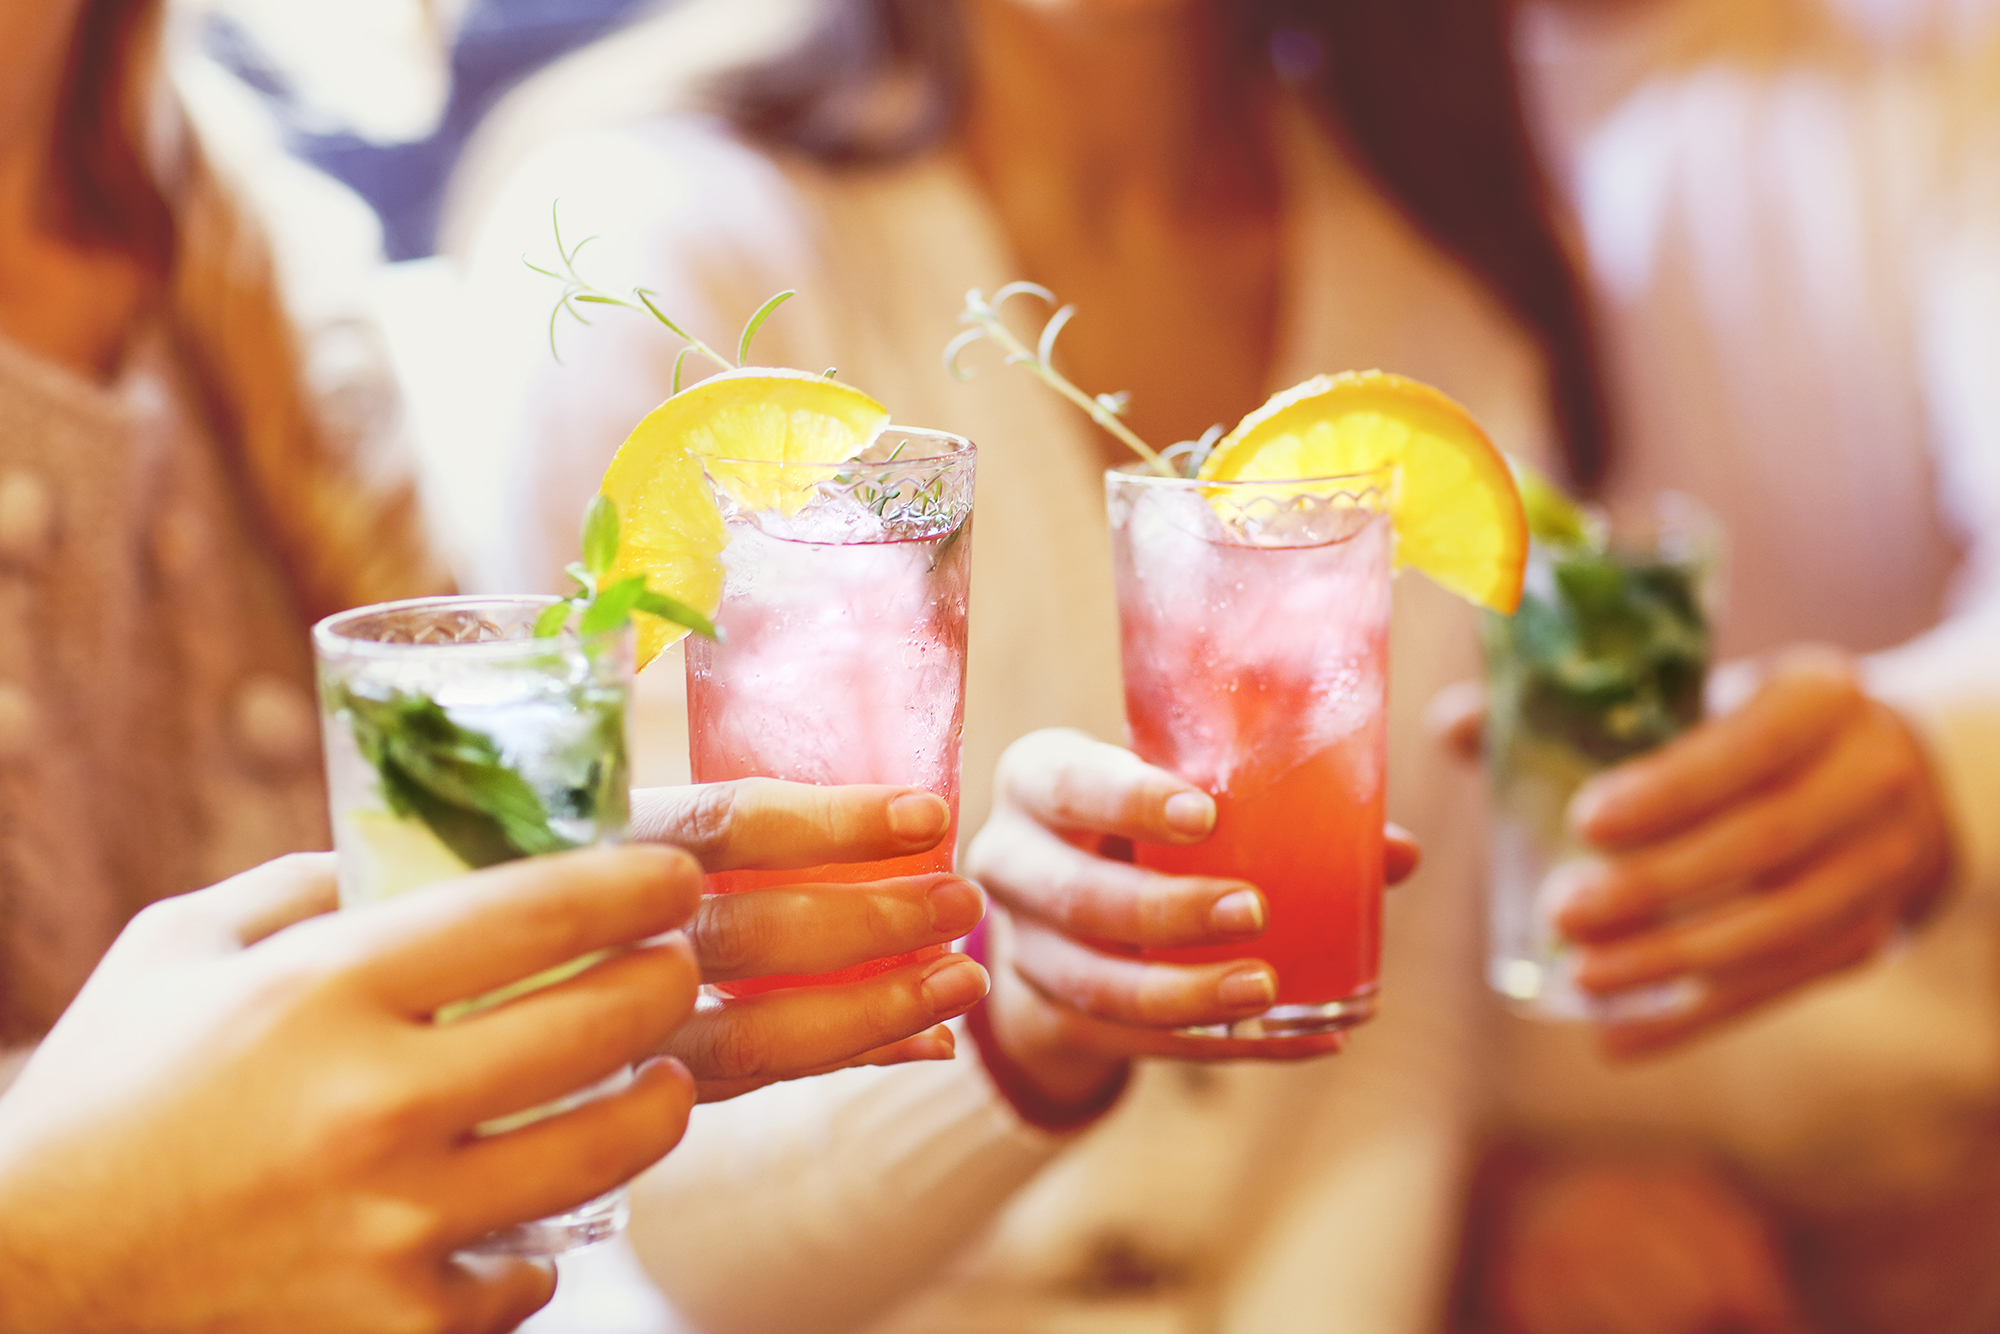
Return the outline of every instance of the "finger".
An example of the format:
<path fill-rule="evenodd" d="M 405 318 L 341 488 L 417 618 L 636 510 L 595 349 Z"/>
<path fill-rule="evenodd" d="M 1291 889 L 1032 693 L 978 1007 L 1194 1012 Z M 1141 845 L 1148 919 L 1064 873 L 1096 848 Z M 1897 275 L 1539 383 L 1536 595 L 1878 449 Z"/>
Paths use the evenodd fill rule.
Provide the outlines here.
<path fill-rule="evenodd" d="M 1900 903 L 1920 849 L 1900 811 L 1893 811 L 1842 841 L 1790 883 L 1748 898 L 1732 900 L 1692 919 L 1581 951 L 1576 978 L 1583 989 L 1602 995 L 1691 973 L 1707 974 L 1777 963 L 1874 912 L 1894 913 Z"/>
<path fill-rule="evenodd" d="M 1107 834 L 1162 844 L 1189 844 L 1205 839 L 1215 826 L 1216 808 L 1208 794 L 1164 770 L 1144 763 L 1132 752 L 1066 729 L 1045 729 L 1019 739 L 1002 755 L 997 780 L 1001 795 L 1033 820 L 1055 830 Z"/>
<path fill-rule="evenodd" d="M 665 1050 L 681 1059 L 702 1082 L 768 1080 L 799 1077 L 915 1035 L 964 1012 L 985 995 L 990 982 L 984 968 L 962 955 L 949 954 L 849 983 L 793 988 L 733 1000 L 697 1011 L 668 1041 Z"/>
<path fill-rule="evenodd" d="M 1268 920 L 1263 895 L 1244 881 L 1191 876 L 1171 876 L 1081 850 L 1015 812 L 997 813 L 968 850 L 967 867 L 995 897 L 1015 911 L 1084 937 L 1138 947 L 1167 947 L 1239 943 L 1260 937 Z"/>
<path fill-rule="evenodd" d="M 699 969 L 686 942 L 677 936 L 609 957 L 564 980 L 457 1021 L 440 1025 L 423 1036 L 428 1079 L 441 1090 L 435 1105 L 456 1130 L 539 1107 L 595 1083 L 659 1050 L 693 1011 L 699 987 Z"/>
<path fill-rule="evenodd" d="M 1872 960 L 1893 935 L 1893 923 L 1883 918 L 1869 918 L 1854 924 L 1772 969 L 1761 969 L 1705 980 L 1701 1000 L 1689 1009 L 1666 1018 L 1612 1024 L 1599 1029 L 1599 1043 L 1607 1055 L 1616 1059 L 1631 1059 L 1668 1050 L 1778 999 L 1817 979 L 1833 976 Z"/>
<path fill-rule="evenodd" d="M 448 1259 L 444 1279 L 445 1298 L 450 1313 L 449 1334 L 507 1334 L 550 1301 L 555 1291 L 557 1279 L 553 1262 L 512 1257 L 460 1255 Z"/>
<path fill-rule="evenodd" d="M 1570 820 L 1584 838 L 1602 847 L 1616 848 L 1656 838 L 1686 825 L 1781 776 L 1822 748 L 1865 702 L 1847 660 L 1815 652 L 1792 657 L 1738 712 L 1706 722 L 1655 752 L 1617 766 L 1585 782 L 1570 804 Z"/>
<path fill-rule="evenodd" d="M 801 1078 L 830 1073 L 836 1070 L 869 1066 L 884 1066 L 929 1061 L 947 1061 L 955 1058 L 955 1039 L 949 1026 L 939 1025 L 924 1033 L 873 1050 L 848 1059 L 794 1074 L 789 1078 Z M 738 1080 L 706 1080 L 699 1083 L 699 1100 L 703 1103 L 724 1101 L 778 1082 L 774 1077 Z"/>
<path fill-rule="evenodd" d="M 298 922 L 330 911 L 338 905 L 333 854 L 293 854 L 264 864 L 210 887 L 152 903 L 135 917 L 111 948 L 115 957 L 134 961 L 147 958 L 180 960 L 233 952 Z"/>
<path fill-rule="evenodd" d="M 1392 887 L 1408 879 L 1418 868 L 1421 862 L 1421 849 L 1416 839 L 1406 830 L 1392 823 L 1385 826 L 1385 884 Z"/>
<path fill-rule="evenodd" d="M 497 866 L 340 917 L 337 927 L 356 936 L 363 958 L 359 976 L 392 1006 L 413 1017 L 424 1017 L 452 1002 L 481 995 L 588 954 L 672 931 L 688 919 L 701 900 L 701 875 L 692 858 L 674 849 L 629 846 L 578 851 Z"/>
<path fill-rule="evenodd" d="M 1876 721 L 1847 728 L 1795 777 L 1668 840 L 1584 871 L 1556 917 L 1559 928 L 1576 940 L 1598 940 L 1657 919 L 1663 911 L 1731 886 L 1743 887 L 1800 862 L 1851 831 L 1893 799 L 1914 776 L 1913 759 Z"/>
<path fill-rule="evenodd" d="M 1094 1017 L 1133 1027 L 1166 1029 L 1230 1023 L 1262 1013 L 1276 1001 L 1278 978 L 1269 964 L 1253 958 L 1208 964 L 1178 964 L 1142 961 L 1105 954 L 1027 919 L 1016 919 L 1011 963 L 1023 979 L 1045 996 Z"/>
<path fill-rule="evenodd" d="M 1486 711 L 1486 696 L 1483 684 L 1476 681 L 1463 681 L 1446 686 L 1435 695 L 1425 709 L 1423 720 L 1426 730 L 1445 745 L 1448 752 L 1467 762 L 1477 761 L 1481 754 Z"/>
<path fill-rule="evenodd" d="M 1262 1061 L 1295 1061 L 1337 1054 L 1344 1048 L 1345 1035 L 1339 1031 L 1302 1036 L 1252 1039 L 1185 1035 L 1171 1030 L 1129 1026 L 1101 1019 L 1046 995 L 1038 995 L 1035 1003 L 1044 1011 L 1041 1022 L 1049 1026 L 1063 1047 L 1113 1058 L 1147 1057 L 1205 1062 Z"/>
<path fill-rule="evenodd" d="M 299 922 L 333 911 L 338 907 L 337 860 L 333 853 L 300 853 L 279 858 L 216 888 L 229 890 L 227 897 L 217 899 L 215 907 L 223 914 L 236 941 L 245 948 Z"/>
<path fill-rule="evenodd" d="M 917 788 L 884 786 L 826 787 L 759 778 L 732 782 L 636 790 L 632 795 L 631 835 L 639 841 L 671 844 L 689 851 L 709 873 L 737 869 L 787 869 L 876 861 L 918 854 L 937 846 L 951 827 L 951 810 L 942 798 Z"/>
<path fill-rule="evenodd" d="M 687 1070 L 674 1060 L 655 1060 L 641 1068 L 628 1088 L 516 1130 L 468 1142 L 445 1166 L 438 1179 L 446 1240 L 454 1247 L 466 1245 L 505 1227 L 571 1210 L 630 1180 L 670 1151 L 681 1139 L 697 1093 Z"/>
<path fill-rule="evenodd" d="M 706 982 L 779 975 L 817 975 L 963 938 L 976 926 L 984 911 L 985 897 L 973 883 L 953 875 L 931 875 L 855 885 L 801 885 L 777 889 L 712 895 L 705 898 L 687 930 Z"/>

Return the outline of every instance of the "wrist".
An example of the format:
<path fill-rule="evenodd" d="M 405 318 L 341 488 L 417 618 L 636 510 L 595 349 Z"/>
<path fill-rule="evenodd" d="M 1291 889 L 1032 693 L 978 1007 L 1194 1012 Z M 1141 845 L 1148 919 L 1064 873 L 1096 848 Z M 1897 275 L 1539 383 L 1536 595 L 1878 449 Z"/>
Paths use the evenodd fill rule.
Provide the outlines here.
<path fill-rule="evenodd" d="M 1109 1111 L 1121 1097 L 1130 1075 L 1131 1059 L 1084 1050 L 1057 1038 L 1051 1025 L 1023 1012 L 1025 1008 L 1043 1009 L 1037 998 L 1023 995 L 1025 988 L 1002 967 L 994 967 L 987 959 L 985 923 L 966 944 L 967 953 L 988 967 L 994 978 L 994 989 L 965 1018 L 986 1074 L 1024 1122 L 1056 1133 L 1081 1129 Z"/>

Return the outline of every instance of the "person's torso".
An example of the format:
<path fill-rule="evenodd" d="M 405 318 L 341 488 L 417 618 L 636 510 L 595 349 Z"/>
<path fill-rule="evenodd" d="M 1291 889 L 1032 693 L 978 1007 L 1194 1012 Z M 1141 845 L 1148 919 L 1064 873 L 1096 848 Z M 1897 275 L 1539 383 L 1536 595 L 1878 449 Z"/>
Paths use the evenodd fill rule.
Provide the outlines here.
<path fill-rule="evenodd" d="M 328 843 L 309 652 L 300 612 L 225 460 L 188 409 L 163 338 L 143 339 L 115 387 L 103 388 L 0 342 L 0 619 L 0 809 L 0 1042 L 29 1039 L 52 1023 L 126 919 L 149 901 L 201 887 L 274 856 Z"/>

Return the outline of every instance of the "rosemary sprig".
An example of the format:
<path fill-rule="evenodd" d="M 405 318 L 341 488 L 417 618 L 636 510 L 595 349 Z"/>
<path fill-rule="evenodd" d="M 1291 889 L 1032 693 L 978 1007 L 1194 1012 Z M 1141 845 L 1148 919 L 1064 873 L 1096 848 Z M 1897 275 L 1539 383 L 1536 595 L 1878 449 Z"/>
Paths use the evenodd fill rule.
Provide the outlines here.
<path fill-rule="evenodd" d="M 620 544 L 620 527 L 616 506 L 609 496 L 598 495 L 587 511 L 582 534 L 582 560 L 565 568 L 579 590 L 569 598 L 550 605 L 536 620 L 534 634 L 542 639 L 557 636 L 576 618 L 578 633 L 588 638 L 626 626 L 635 612 L 655 616 L 714 640 L 717 630 L 708 618 L 685 603 L 649 589 L 645 574 L 634 574 L 607 584 L 602 581 L 615 564 Z"/>
<path fill-rule="evenodd" d="M 555 327 L 565 310 L 582 325 L 592 324 L 579 308 L 579 304 L 612 306 L 635 311 L 644 310 L 687 344 L 675 358 L 671 392 L 680 393 L 686 359 L 697 352 L 725 371 L 746 366 L 754 336 L 773 312 L 796 293 L 790 289 L 771 296 L 749 319 L 739 338 L 737 360 L 732 362 L 663 312 L 653 299 L 659 294 L 639 286 L 631 290 L 636 303 L 602 290 L 581 276 L 576 266 L 576 256 L 597 236 L 589 236 L 566 248 L 560 229 L 558 200 L 552 204 L 552 225 L 561 272 L 538 265 L 523 256 L 523 263 L 532 270 L 563 284 L 563 290 L 549 318 L 549 338 L 552 355 L 561 362 Z"/>
<path fill-rule="evenodd" d="M 1053 292 L 1037 284 L 1017 280 L 998 289 L 990 302 L 978 288 L 969 291 L 959 320 L 970 327 L 950 341 L 943 353 L 947 370 L 962 381 L 972 374 L 960 362 L 965 350 L 982 339 L 993 341 L 1005 351 L 1005 364 L 1026 366 L 1057 392 L 1085 411 L 1096 423 L 1134 451 L 1149 468 L 1163 476 L 1181 476 L 1170 461 L 1144 441 L 1122 419 L 1130 400 L 1125 393 L 1089 395 L 1055 369 L 1051 361 L 1058 336 L 1077 311 L 1074 305 L 1062 305 L 1046 323 L 1036 347 L 1031 350 L 1003 321 L 999 311 L 1011 297 L 1033 295 L 1052 307 L 1058 304 Z"/>

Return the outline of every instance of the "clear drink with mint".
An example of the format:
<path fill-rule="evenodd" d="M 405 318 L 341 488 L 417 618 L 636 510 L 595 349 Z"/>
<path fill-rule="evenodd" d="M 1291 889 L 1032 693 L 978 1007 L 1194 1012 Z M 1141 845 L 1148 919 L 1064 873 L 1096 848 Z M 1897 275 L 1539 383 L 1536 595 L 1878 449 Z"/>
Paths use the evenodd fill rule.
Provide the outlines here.
<path fill-rule="evenodd" d="M 328 618 L 314 628 L 330 799 L 343 908 L 359 908 L 483 868 L 516 859 L 624 841 L 629 815 L 627 708 L 632 672 L 631 630 L 623 625 L 604 633 L 537 636 L 537 623 L 559 602 L 552 598 L 434 598 L 372 606 Z M 623 1188 L 564 1214 L 494 1235 L 479 1250 L 515 1254 L 552 1255 L 611 1236 L 625 1223 Z M 574 975 L 598 960 L 591 956 L 440 1011 L 436 1021 L 449 1022 Z M 625 1082 L 623 1076 L 479 1128 L 495 1135 L 567 1109 Z"/>

